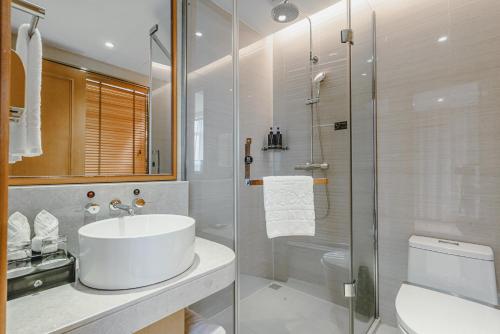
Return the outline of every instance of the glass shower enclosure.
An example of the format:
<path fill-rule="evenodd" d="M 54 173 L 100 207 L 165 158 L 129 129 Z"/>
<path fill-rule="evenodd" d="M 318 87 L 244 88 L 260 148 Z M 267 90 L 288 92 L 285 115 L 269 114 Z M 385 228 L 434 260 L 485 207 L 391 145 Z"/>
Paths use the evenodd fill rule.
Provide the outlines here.
<path fill-rule="evenodd" d="M 222 243 L 234 249 L 237 255 L 236 284 L 192 307 L 200 314 L 223 326 L 227 333 L 260 334 L 275 333 L 366 333 L 377 317 L 376 126 L 375 81 L 375 15 L 367 0 L 185 0 L 183 8 L 185 76 L 185 175 L 190 184 L 190 213 L 197 221 L 197 235 Z M 314 177 L 315 235 L 267 238 L 261 179 L 271 175 L 308 175 Z M 268 133 L 281 133 L 281 143 L 269 146 Z"/>

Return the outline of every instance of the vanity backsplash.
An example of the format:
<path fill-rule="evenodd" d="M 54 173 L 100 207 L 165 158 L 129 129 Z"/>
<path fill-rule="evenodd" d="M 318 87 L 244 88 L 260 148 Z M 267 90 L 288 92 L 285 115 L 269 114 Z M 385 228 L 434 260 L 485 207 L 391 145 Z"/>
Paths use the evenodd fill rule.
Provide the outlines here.
<path fill-rule="evenodd" d="M 9 215 L 18 211 L 28 218 L 33 236 L 33 223 L 37 214 L 43 210 L 48 211 L 59 220 L 59 235 L 67 236 L 68 242 L 68 251 L 78 256 L 78 229 L 84 225 L 98 220 L 125 215 L 124 211 L 114 211 L 110 209 L 110 202 L 115 199 L 119 199 L 123 204 L 131 205 L 136 198 L 142 198 L 145 202 L 144 207 L 135 209 L 135 214 L 171 214 L 188 215 L 188 181 L 170 181 L 166 182 L 151 182 L 67 185 L 9 187 Z M 89 204 L 98 204 L 98 214 L 91 214 L 85 207 Z"/>

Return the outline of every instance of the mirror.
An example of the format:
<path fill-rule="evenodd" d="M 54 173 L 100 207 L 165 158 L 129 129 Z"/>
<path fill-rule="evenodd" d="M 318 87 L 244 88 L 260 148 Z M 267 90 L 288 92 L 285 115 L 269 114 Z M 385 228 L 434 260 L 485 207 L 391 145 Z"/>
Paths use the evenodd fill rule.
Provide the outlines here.
<path fill-rule="evenodd" d="M 10 152 L 9 156 L 11 184 L 75 183 L 109 181 L 119 176 L 121 180 L 138 180 L 147 176 L 156 175 L 156 179 L 175 179 L 176 118 L 175 75 L 176 53 L 175 29 L 176 19 L 171 13 L 171 2 L 158 0 L 132 1 L 109 0 L 104 2 L 95 0 L 84 1 L 72 0 L 61 1 L 35 0 L 32 4 L 21 0 L 12 0 L 12 46 L 25 66 L 25 107 L 20 119 L 10 121 Z M 12 73 L 18 83 L 20 74 Z"/>

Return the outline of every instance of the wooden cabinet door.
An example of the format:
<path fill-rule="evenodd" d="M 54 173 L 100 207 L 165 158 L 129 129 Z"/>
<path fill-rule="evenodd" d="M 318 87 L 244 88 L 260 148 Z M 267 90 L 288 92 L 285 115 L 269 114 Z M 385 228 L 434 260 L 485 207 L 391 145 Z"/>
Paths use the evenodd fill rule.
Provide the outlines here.
<path fill-rule="evenodd" d="M 44 60 L 42 74 L 41 104 L 42 144 L 43 154 L 38 157 L 30 157 L 11 165 L 11 176 L 50 176 L 83 175 L 84 153 L 85 96 L 85 73 L 77 69 L 50 61 Z"/>

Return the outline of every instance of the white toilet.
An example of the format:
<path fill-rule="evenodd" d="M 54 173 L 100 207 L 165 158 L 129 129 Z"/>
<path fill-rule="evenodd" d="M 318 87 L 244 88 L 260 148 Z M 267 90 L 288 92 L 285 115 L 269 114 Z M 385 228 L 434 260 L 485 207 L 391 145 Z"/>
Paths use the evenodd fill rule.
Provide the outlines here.
<path fill-rule="evenodd" d="M 454 241 L 417 236 L 412 236 L 409 240 L 408 269 L 408 282 L 402 283 L 395 301 L 399 328 L 403 334 L 479 334 L 500 333 L 500 310 L 496 307 L 498 303 L 493 251 L 490 247 Z"/>
<path fill-rule="evenodd" d="M 329 300 L 337 305 L 348 306 L 347 301 L 344 295 L 343 286 L 349 279 L 349 257 L 348 249 L 344 248 L 335 248 L 324 254 L 321 259 L 326 285 L 329 295 Z"/>

